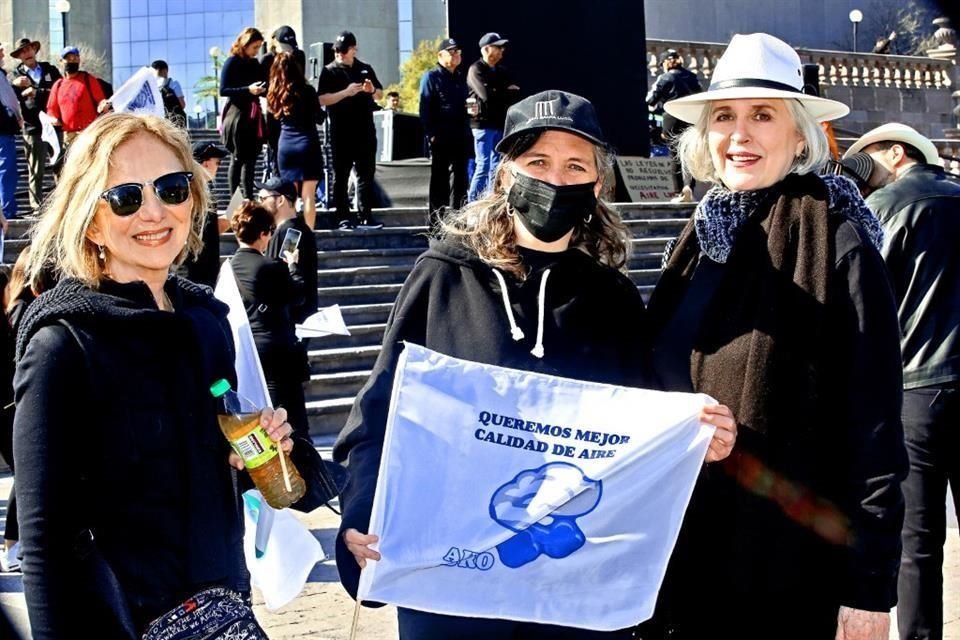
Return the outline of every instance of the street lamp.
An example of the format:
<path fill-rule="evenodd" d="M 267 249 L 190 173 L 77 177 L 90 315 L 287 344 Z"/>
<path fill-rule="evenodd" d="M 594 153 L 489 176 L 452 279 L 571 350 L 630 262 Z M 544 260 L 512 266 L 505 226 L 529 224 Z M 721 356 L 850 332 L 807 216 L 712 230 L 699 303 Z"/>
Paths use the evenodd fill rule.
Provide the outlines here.
<path fill-rule="evenodd" d="M 215 45 L 209 49 L 209 54 L 213 60 L 214 74 L 214 82 L 217 87 L 219 83 L 219 58 L 221 55 L 221 49 Z M 213 110 L 214 114 L 218 113 L 218 103 L 216 95 L 219 91 L 215 91 L 213 98 L 213 102 L 214 106 Z"/>
<path fill-rule="evenodd" d="M 68 32 L 68 20 L 67 16 L 71 9 L 71 3 L 67 0 L 58 0 L 55 6 L 56 10 L 61 13 L 64 47 L 69 46 L 70 42 Z"/>
<path fill-rule="evenodd" d="M 863 20 L 863 15 L 861 11 L 856 9 L 850 11 L 849 16 L 848 16 L 853 26 L 853 52 L 858 53 L 857 40 L 857 36 L 858 24 Z"/>

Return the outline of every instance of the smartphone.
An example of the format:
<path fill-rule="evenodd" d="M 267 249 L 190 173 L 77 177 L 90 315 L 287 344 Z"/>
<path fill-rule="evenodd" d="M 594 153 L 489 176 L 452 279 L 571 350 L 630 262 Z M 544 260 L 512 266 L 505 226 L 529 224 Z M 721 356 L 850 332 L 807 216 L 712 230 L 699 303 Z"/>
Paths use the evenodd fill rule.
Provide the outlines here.
<path fill-rule="evenodd" d="M 286 253 L 292 253 L 296 251 L 301 237 L 301 231 L 294 228 L 290 228 L 286 232 L 281 248 L 280 255 L 281 259 Z"/>

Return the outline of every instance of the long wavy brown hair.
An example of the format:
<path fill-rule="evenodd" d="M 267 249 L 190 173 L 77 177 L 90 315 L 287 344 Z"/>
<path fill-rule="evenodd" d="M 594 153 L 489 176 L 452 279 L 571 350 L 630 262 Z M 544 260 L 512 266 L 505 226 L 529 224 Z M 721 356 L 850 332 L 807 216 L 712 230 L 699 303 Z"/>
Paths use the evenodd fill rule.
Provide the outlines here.
<path fill-rule="evenodd" d="M 267 95 L 267 105 L 270 112 L 276 116 L 289 116 L 301 89 L 306 83 L 304 73 L 300 65 L 291 54 L 284 52 L 276 53 L 274 61 L 270 67 L 269 88 Z"/>
<path fill-rule="evenodd" d="M 264 42 L 265 39 L 262 33 L 257 29 L 252 27 L 248 27 L 241 31 L 232 45 L 230 51 L 230 56 L 237 55 L 243 57 L 247 57 L 245 51 L 246 47 L 253 42 Z"/>
<path fill-rule="evenodd" d="M 533 146 L 544 130 L 519 135 L 517 141 L 506 151 L 497 171 L 492 189 L 488 195 L 447 216 L 436 235 L 441 238 L 456 239 L 476 253 L 482 261 L 493 267 L 505 271 L 522 280 L 526 278 L 528 271 L 521 258 L 516 243 L 513 214 L 508 201 L 507 177 L 514 160 Z M 607 266 L 625 272 L 631 249 L 630 233 L 618 213 L 607 205 L 602 199 L 598 199 L 594 212 L 585 212 L 585 218 L 576 223 L 569 247 L 580 250 Z M 594 144 L 594 153 L 598 175 L 603 185 L 601 198 L 612 197 L 615 180 L 613 169 L 615 157 L 610 149 Z"/>

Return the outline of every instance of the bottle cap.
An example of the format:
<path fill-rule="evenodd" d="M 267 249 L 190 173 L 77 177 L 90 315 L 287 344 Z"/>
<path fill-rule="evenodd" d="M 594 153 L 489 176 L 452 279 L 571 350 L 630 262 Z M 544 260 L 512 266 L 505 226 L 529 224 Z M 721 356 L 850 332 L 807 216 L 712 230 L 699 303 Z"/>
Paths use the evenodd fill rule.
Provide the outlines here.
<path fill-rule="evenodd" d="M 225 379 L 220 379 L 210 386 L 210 391 L 214 398 L 218 398 L 222 396 L 231 389 L 230 383 Z"/>

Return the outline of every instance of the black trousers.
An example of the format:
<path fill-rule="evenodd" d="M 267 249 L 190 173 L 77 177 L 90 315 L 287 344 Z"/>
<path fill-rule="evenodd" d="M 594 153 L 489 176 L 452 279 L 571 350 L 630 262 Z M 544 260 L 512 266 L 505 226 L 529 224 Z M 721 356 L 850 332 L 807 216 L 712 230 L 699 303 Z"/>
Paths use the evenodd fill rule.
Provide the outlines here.
<path fill-rule="evenodd" d="M 960 386 L 955 383 L 948 386 L 904 390 L 902 417 L 910 468 L 908 476 L 902 485 L 906 508 L 902 540 L 903 548 L 898 585 L 898 601 L 897 614 L 899 631 L 901 640 L 940 640 L 943 636 L 943 550 L 946 537 L 946 490 L 949 482 L 953 495 L 954 508 L 960 516 Z"/>
<path fill-rule="evenodd" d="M 253 151 L 247 151 L 246 156 L 239 153 L 232 155 L 228 175 L 228 180 L 231 197 L 238 187 L 241 187 L 244 198 L 253 200 L 256 193 L 254 189 L 256 164 L 260 151 L 261 147 L 257 146 Z"/>
<path fill-rule="evenodd" d="M 429 211 L 432 219 L 441 207 L 461 208 L 466 199 L 468 189 L 467 168 L 470 151 L 467 146 L 465 136 L 456 135 L 452 137 L 437 135 L 431 146 L 431 173 L 429 187 Z"/>
<path fill-rule="evenodd" d="M 629 640 L 632 636 L 630 630 L 606 632 L 504 620 L 450 616 L 424 612 L 398 607 L 399 640 L 436 640 L 443 639 L 474 640 Z"/>
<path fill-rule="evenodd" d="M 356 168 L 358 210 L 360 218 L 368 218 L 372 209 L 375 168 L 376 144 L 375 136 L 372 141 L 367 133 L 348 135 L 341 132 L 333 135 L 333 153 L 334 179 L 333 200 L 338 220 L 349 220 L 353 217 L 348 196 L 348 185 L 351 169 Z"/>

